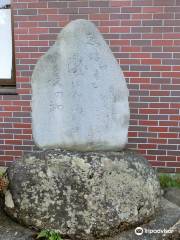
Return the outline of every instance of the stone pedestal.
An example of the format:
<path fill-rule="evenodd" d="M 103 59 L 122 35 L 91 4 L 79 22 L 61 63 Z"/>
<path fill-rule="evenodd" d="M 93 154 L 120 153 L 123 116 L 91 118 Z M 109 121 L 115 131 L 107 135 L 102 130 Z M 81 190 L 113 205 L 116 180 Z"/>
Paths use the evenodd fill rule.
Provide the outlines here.
<path fill-rule="evenodd" d="M 49 150 L 39 153 L 35 153 L 28 156 L 25 156 L 23 160 L 15 162 L 7 171 L 7 173 L 10 184 L 5 194 L 5 209 L 7 213 L 21 223 L 40 229 L 54 229 L 59 230 L 62 236 L 67 236 L 73 239 L 96 239 L 97 237 L 110 236 L 116 233 L 141 224 L 148 221 L 153 217 L 159 206 L 160 194 L 160 186 L 156 174 L 147 161 L 142 157 L 131 151 L 111 152 L 91 152 L 87 153 L 58 150 Z"/>

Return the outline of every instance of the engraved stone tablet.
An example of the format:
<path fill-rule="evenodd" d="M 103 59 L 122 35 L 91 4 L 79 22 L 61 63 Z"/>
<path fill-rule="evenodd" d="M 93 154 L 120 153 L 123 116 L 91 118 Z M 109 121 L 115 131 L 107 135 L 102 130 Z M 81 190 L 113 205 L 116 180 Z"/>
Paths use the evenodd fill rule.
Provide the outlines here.
<path fill-rule="evenodd" d="M 38 62 L 33 73 L 32 80 L 32 107 L 33 135 L 35 142 L 39 147 L 45 148 L 58 148 L 81 151 L 112 150 L 118 150 L 123 149 L 127 141 L 129 118 L 128 91 L 122 71 L 108 46 L 94 24 L 86 20 L 76 20 L 67 25 L 60 33 L 56 42 L 42 58 Z"/>

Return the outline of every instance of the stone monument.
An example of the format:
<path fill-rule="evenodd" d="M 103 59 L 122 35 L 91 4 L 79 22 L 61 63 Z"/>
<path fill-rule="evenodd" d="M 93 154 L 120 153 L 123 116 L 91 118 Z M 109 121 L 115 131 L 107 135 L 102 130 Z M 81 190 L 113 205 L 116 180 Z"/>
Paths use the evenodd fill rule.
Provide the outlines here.
<path fill-rule="evenodd" d="M 70 150 L 82 151 L 113 150 L 118 151 L 124 147 L 127 141 L 128 126 L 129 120 L 128 91 L 123 74 L 114 56 L 99 32 L 92 23 L 82 20 L 78 20 L 69 24 L 61 31 L 55 44 L 50 49 L 39 61 L 35 68 L 32 78 L 32 105 L 33 135 L 36 144 L 43 148 L 60 148 Z"/>
<path fill-rule="evenodd" d="M 36 145 L 40 147 L 42 151 L 25 155 L 21 161 L 17 161 L 8 169 L 7 174 L 9 181 L 9 186 L 5 194 L 5 211 L 12 217 L 24 225 L 41 229 L 54 229 L 59 231 L 61 235 L 75 239 L 94 239 L 115 234 L 148 221 L 153 217 L 159 206 L 160 188 L 156 174 L 144 158 L 129 150 L 123 150 L 127 140 L 129 118 L 128 91 L 123 74 L 104 39 L 96 28 L 91 22 L 84 20 L 76 20 L 67 25 L 60 33 L 56 42 L 38 62 L 35 68 L 32 78 L 32 107 L 33 135 Z"/>

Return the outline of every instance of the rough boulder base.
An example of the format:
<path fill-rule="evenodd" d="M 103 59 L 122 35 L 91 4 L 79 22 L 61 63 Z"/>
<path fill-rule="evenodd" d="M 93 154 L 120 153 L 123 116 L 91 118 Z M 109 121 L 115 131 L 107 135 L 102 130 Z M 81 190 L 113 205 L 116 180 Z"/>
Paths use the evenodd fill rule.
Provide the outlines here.
<path fill-rule="evenodd" d="M 15 162 L 7 171 L 8 178 L 10 183 L 9 188 L 5 194 L 5 210 L 9 215 L 27 226 L 31 226 L 41 229 L 46 229 L 50 228 L 59 230 L 63 236 L 67 236 L 73 239 L 95 239 L 99 237 L 112 235 L 120 231 L 126 230 L 133 226 L 146 222 L 153 217 L 159 206 L 160 194 L 160 186 L 156 174 L 147 161 L 142 157 L 130 151 L 112 152 L 93 152 L 85 153 L 56 150 L 50 150 L 39 153 L 34 153 L 28 156 L 25 156 L 23 160 Z"/>
<path fill-rule="evenodd" d="M 101 239 L 104 240 L 163 240 L 179 240 L 180 238 L 180 222 L 178 221 L 180 218 L 180 208 L 177 206 L 166 200 L 162 198 L 160 204 L 160 211 L 157 212 L 156 217 L 156 218 L 152 220 L 148 223 L 140 226 L 144 229 L 160 229 L 173 230 L 172 233 L 166 234 L 163 236 L 161 236 L 165 234 L 144 234 L 140 237 L 135 234 L 135 230 L 134 228 L 130 230 L 120 233 L 113 237 L 103 238 Z M 5 215 L 5 214 L 0 207 L 0 240 L 34 240 L 33 235 L 35 235 L 35 232 L 33 232 L 26 228 L 21 226 L 14 222 Z M 65 240 L 71 240 L 68 238 L 62 238 Z"/>
<path fill-rule="evenodd" d="M 36 145 L 45 149 L 50 148 L 58 148 L 77 151 L 118 150 L 123 149 L 127 141 L 129 118 L 128 91 L 125 79 L 119 66 L 109 47 L 93 23 L 86 20 L 76 20 L 67 25 L 60 33 L 56 42 L 38 62 L 33 73 L 32 80 L 32 112 L 33 134 Z"/>

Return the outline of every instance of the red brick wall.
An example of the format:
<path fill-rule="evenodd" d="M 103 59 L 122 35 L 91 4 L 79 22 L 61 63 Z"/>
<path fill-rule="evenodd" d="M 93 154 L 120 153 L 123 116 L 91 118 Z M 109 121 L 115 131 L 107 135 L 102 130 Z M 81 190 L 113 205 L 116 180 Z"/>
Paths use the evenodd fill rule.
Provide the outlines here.
<path fill-rule="evenodd" d="M 37 148 L 33 145 L 31 131 L 31 113 L 30 103 L 31 97 L 30 78 L 35 64 L 37 60 L 54 42 L 61 28 L 71 20 L 79 18 L 88 19 L 92 21 L 97 25 L 112 49 L 124 72 L 130 92 L 130 99 L 131 118 L 129 130 L 129 148 L 138 149 L 151 163 L 154 167 L 158 167 L 160 171 L 169 172 L 180 172 L 180 118 L 179 114 L 180 100 L 180 0 L 117 0 L 111 1 L 103 0 L 99 1 L 93 0 L 56 1 L 52 0 L 13 0 L 15 32 L 16 62 L 17 78 L 17 91 L 18 95 L 0 95 L 0 165 L 8 165 L 11 161 L 20 157 L 24 151 L 32 151 Z"/>

